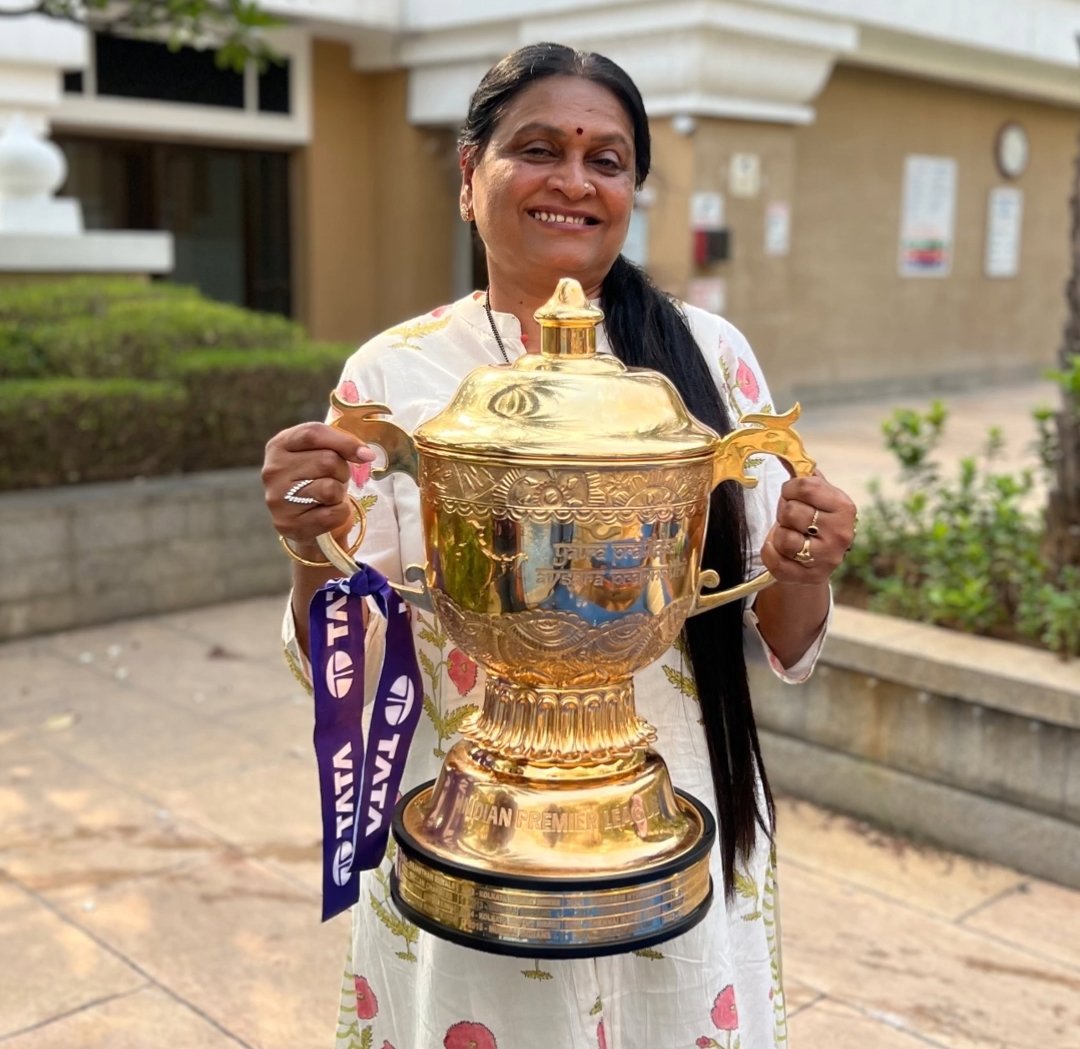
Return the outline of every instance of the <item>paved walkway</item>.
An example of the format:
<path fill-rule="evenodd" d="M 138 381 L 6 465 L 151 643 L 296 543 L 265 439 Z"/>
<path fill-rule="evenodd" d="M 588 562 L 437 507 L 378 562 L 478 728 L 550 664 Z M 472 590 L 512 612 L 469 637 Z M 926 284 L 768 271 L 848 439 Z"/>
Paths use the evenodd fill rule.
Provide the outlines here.
<path fill-rule="evenodd" d="M 328 1049 L 337 1009 L 347 922 L 318 923 L 317 788 L 311 755 L 309 703 L 282 664 L 276 640 L 281 599 L 260 599 L 0 645 L 0 1047 L 17 1049 Z M 924 848 L 792 799 L 781 799 L 779 839 L 785 963 L 792 1047 L 799 1049 L 1073 1049 L 1080 1047 L 1080 895 L 1013 871 Z M 886 455 L 872 462 L 880 408 L 816 413 L 802 429 L 828 475 L 856 490 L 870 471 L 889 469 Z M 1015 421 L 1032 391 L 970 402 Z"/>

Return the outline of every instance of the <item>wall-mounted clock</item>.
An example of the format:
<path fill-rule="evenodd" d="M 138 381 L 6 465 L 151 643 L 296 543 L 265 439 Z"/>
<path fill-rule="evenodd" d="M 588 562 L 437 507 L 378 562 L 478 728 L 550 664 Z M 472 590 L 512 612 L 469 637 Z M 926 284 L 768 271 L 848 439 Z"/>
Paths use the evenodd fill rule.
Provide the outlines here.
<path fill-rule="evenodd" d="M 995 161 L 1002 176 L 1011 179 L 1018 178 L 1026 169 L 1029 157 L 1029 143 L 1026 129 L 1019 123 L 1010 120 L 1001 126 L 995 140 L 994 151 Z"/>

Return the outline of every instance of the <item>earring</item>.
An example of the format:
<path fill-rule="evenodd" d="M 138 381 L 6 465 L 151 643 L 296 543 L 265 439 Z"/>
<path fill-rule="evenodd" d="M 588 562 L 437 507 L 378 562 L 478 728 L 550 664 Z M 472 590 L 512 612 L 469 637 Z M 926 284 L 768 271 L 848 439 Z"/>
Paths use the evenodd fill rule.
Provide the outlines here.
<path fill-rule="evenodd" d="M 462 202 L 460 205 L 460 213 L 462 220 L 467 222 L 472 221 L 473 215 L 471 207 Z"/>

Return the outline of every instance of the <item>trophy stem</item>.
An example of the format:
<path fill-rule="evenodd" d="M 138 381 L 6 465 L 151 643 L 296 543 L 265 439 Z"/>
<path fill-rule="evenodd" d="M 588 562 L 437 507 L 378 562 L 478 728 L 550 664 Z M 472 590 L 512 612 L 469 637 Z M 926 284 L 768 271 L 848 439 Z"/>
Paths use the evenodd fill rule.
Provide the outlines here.
<path fill-rule="evenodd" d="M 632 758 L 656 739 L 655 728 L 635 713 L 633 682 L 630 678 L 590 688 L 535 687 L 523 685 L 489 675 L 482 710 L 462 725 L 462 734 L 471 743 L 507 761 L 530 766 L 572 768 L 587 776 L 587 768 Z"/>

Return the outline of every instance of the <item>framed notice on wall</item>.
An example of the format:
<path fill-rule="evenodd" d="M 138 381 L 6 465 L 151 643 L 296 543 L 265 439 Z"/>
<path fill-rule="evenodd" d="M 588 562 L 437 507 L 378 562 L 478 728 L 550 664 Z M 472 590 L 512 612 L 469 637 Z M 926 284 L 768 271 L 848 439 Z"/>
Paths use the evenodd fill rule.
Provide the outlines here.
<path fill-rule="evenodd" d="M 984 266 L 985 276 L 993 278 L 1010 278 L 1018 275 L 1022 221 L 1023 192 L 1017 187 L 998 186 L 989 191 Z"/>
<path fill-rule="evenodd" d="M 944 277 L 950 273 L 954 246 L 954 227 L 956 184 L 956 162 L 953 158 L 922 155 L 910 155 L 905 158 L 902 197 L 899 255 L 899 274 L 904 277 Z"/>

